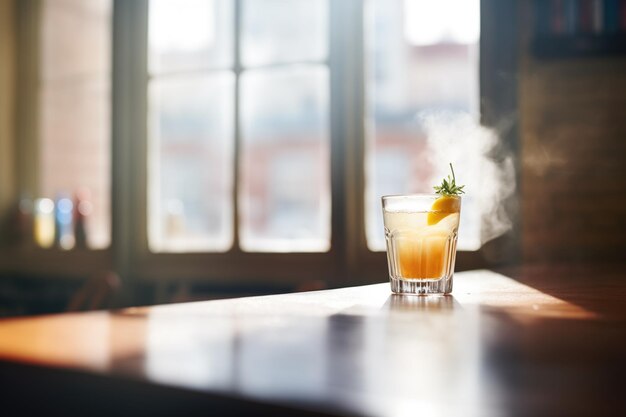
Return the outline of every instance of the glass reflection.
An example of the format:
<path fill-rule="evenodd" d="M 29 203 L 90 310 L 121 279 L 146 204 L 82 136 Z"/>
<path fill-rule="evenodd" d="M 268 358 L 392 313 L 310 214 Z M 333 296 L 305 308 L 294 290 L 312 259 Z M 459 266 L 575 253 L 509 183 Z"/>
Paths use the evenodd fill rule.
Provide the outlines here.
<path fill-rule="evenodd" d="M 352 411 L 409 415 L 428 409 L 434 415 L 459 414 L 473 416 L 482 400 L 480 389 L 482 363 L 481 352 L 481 314 L 479 310 L 462 308 L 453 297 L 407 297 L 392 295 L 382 307 L 363 307 L 358 314 L 343 313 L 352 309 L 342 306 L 337 309 L 343 312 L 328 315 L 272 314 L 273 308 L 269 305 L 274 299 L 250 299 L 240 303 L 216 302 L 183 306 L 153 308 L 148 315 L 146 365 L 146 375 L 155 381 L 214 391 L 227 390 L 231 393 L 257 399 L 310 404 L 338 404 Z"/>
<path fill-rule="evenodd" d="M 460 304 L 456 301 L 454 297 L 450 295 L 440 296 L 410 296 L 398 294 L 391 294 L 383 307 L 384 310 L 388 310 L 394 312 L 429 312 L 444 313 L 453 311 L 461 308 Z"/>

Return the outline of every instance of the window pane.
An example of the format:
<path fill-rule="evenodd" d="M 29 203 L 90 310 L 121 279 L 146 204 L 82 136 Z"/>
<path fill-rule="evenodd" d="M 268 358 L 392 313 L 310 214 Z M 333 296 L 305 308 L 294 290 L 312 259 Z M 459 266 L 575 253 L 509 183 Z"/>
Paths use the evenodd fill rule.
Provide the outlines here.
<path fill-rule="evenodd" d="M 478 129 L 478 66 L 479 0 L 468 0 L 391 0 L 387 1 L 370 1 L 368 5 L 370 13 L 366 29 L 368 38 L 368 96 L 369 116 L 373 127 L 368 141 L 366 207 L 366 227 L 368 246 L 373 250 L 385 250 L 380 197 L 384 195 L 420 192 L 433 193 L 432 187 L 449 173 L 448 161 L 454 163 L 456 173 L 467 186 L 468 195 L 464 196 L 459 243 L 459 249 L 477 249 L 480 244 L 480 210 L 472 196 L 472 186 L 478 186 L 480 180 L 476 177 L 480 146 L 476 144 L 476 136 L 468 133 Z"/>
<path fill-rule="evenodd" d="M 244 0 L 243 8 L 242 53 L 244 66 L 251 66 L 269 64 L 280 62 L 290 62 L 306 60 L 322 60 L 326 58 L 327 52 L 327 0 Z"/>
<path fill-rule="evenodd" d="M 89 199 L 82 206 L 82 214 L 88 214 L 86 227 L 88 245 L 93 248 L 107 247 L 110 242 L 110 127 L 111 1 L 63 1 L 43 0 L 42 7 L 41 59 L 39 100 L 41 113 L 39 142 L 40 150 L 39 173 L 40 195 L 51 198 L 68 197 L 79 194 L 84 199 Z"/>
<path fill-rule="evenodd" d="M 240 220 L 241 224 L 241 247 L 247 251 L 326 251 L 330 246 L 329 132 L 328 123 L 328 74 L 326 69 L 319 66 L 245 72 L 242 79 L 242 140 L 243 146 Z"/>
<path fill-rule="evenodd" d="M 158 73 L 214 67 L 226 68 L 232 66 L 233 56 L 233 0 L 151 0 L 149 6 L 149 66 L 151 74 Z"/>
<path fill-rule="evenodd" d="M 153 80 L 150 85 L 149 244 L 152 251 L 226 251 L 231 247 L 233 235 L 232 228 L 234 93 L 234 75 L 228 72 L 205 75 L 170 77 Z"/>

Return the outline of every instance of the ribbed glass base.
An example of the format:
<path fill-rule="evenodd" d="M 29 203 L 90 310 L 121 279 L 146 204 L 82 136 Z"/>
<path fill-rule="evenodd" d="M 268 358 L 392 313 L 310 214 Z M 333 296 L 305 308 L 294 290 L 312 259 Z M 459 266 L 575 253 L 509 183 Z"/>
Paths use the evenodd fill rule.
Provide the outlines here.
<path fill-rule="evenodd" d="M 453 274 L 448 275 L 438 280 L 420 280 L 416 279 L 406 280 L 390 277 L 391 291 L 398 294 L 407 294 L 426 295 L 430 294 L 437 295 L 448 294 L 452 292 L 453 284 Z"/>

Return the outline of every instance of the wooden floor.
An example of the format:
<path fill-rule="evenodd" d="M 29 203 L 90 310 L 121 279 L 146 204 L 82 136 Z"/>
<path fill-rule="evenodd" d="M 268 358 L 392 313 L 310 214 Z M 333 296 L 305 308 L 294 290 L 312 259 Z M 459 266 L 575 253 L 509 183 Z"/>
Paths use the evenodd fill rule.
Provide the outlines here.
<path fill-rule="evenodd" d="M 119 311 L 56 315 L 0 321 L 0 392 L 2 404 L 36 412 L 62 411 L 69 415 L 263 415 L 450 416 L 626 415 L 626 274 L 621 267 L 597 266 L 546 265 L 514 268 L 497 272 L 484 270 L 456 273 L 453 296 L 439 297 L 391 295 L 387 284 L 304 293 L 128 309 Z"/>

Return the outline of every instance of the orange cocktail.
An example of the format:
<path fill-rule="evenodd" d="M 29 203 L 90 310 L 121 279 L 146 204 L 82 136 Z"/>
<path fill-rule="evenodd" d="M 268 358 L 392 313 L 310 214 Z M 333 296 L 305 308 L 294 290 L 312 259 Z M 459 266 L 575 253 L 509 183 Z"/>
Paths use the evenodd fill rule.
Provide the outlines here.
<path fill-rule="evenodd" d="M 390 278 L 392 283 L 392 291 L 402 293 L 447 293 L 451 291 L 461 204 L 461 198 L 457 196 L 444 196 L 433 194 L 420 194 L 418 195 L 394 196 L 383 197 L 383 211 Z"/>

